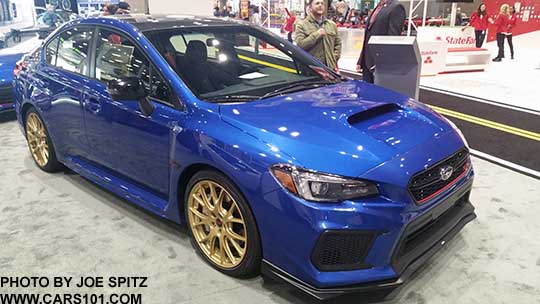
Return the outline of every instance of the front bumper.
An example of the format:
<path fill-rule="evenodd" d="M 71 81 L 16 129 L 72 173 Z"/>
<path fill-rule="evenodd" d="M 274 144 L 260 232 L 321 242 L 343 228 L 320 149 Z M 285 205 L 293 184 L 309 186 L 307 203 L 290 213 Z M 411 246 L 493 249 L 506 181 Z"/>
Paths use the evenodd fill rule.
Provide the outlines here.
<path fill-rule="evenodd" d="M 349 293 L 355 293 L 382 290 L 392 291 L 400 286 L 431 257 L 444 246 L 468 223 L 476 218 L 473 205 L 469 202 L 469 196 L 472 185 L 472 178 L 432 209 L 407 224 L 396 246 L 393 251 L 391 265 L 397 275 L 395 278 L 344 286 L 320 288 L 312 285 L 297 278 L 264 259 L 261 271 L 264 275 L 288 283 L 313 296 L 320 300 L 324 300 Z"/>

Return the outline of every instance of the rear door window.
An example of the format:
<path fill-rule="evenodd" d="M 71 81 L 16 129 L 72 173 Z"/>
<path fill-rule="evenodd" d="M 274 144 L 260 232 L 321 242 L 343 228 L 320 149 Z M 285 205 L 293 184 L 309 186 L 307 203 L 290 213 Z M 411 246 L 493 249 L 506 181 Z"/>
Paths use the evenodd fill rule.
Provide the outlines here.
<path fill-rule="evenodd" d="M 88 63 L 89 48 L 92 37 L 91 31 L 87 28 L 79 28 L 75 27 L 67 30 L 61 34 L 60 33 L 55 66 L 68 71 L 86 75 L 88 71 L 89 61 Z"/>

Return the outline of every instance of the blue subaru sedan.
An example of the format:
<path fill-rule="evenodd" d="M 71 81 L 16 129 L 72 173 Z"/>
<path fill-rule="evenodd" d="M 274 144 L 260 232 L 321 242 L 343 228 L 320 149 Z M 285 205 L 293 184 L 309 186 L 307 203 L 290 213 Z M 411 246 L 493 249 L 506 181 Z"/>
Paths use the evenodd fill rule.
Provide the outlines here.
<path fill-rule="evenodd" d="M 66 167 L 127 200 L 167 219 L 187 225 L 195 248 L 209 265 L 226 274 L 236 277 L 249 277 L 259 273 L 283 280 L 320 299 L 325 299 L 350 292 L 397 288 L 476 216 L 469 200 L 473 175 L 468 149 L 461 133 L 454 125 L 419 102 L 377 86 L 341 77 L 298 48 L 263 29 L 247 24 L 215 19 L 175 16 L 129 16 L 114 18 L 93 18 L 68 23 L 51 34 L 38 52 L 26 58 L 15 80 L 16 112 L 34 161 L 41 170 L 52 172 Z"/>

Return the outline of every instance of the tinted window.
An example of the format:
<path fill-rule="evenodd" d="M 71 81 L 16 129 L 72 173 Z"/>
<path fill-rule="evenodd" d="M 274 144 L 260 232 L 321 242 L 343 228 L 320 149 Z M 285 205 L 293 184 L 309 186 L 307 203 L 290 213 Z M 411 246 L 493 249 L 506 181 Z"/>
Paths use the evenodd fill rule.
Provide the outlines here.
<path fill-rule="evenodd" d="M 88 29 L 72 28 L 63 33 L 59 37 L 59 42 L 56 62 L 56 66 L 65 70 L 82 74 L 86 74 L 88 67 L 88 61 L 89 47 L 92 35 Z"/>
<path fill-rule="evenodd" d="M 297 51 L 289 45 L 266 33 L 252 28 L 230 26 L 230 27 L 186 29 L 173 29 L 161 31 L 148 36 L 155 46 L 159 46 L 161 54 L 182 79 L 199 98 L 219 102 L 224 99 L 233 99 L 238 98 L 251 100 L 269 96 L 279 89 L 302 89 L 306 82 L 323 85 L 340 81 L 336 75 L 308 57 L 299 55 Z"/>
<path fill-rule="evenodd" d="M 59 38 L 55 38 L 47 45 L 45 53 L 45 61 L 49 64 L 54 66 L 56 64 L 57 50 L 58 46 Z"/>
<path fill-rule="evenodd" d="M 135 77 L 142 80 L 150 96 L 165 101 L 169 101 L 170 93 L 169 89 L 166 83 L 149 62 L 138 47 L 129 39 L 123 34 L 117 32 L 104 29 L 100 29 L 98 35 L 98 40 L 96 50 L 96 69 L 95 74 L 97 79 L 104 82 L 114 79 L 129 77 Z"/>
<path fill-rule="evenodd" d="M 104 82 L 111 80 L 126 77 L 137 77 L 148 80 L 149 74 L 149 63 L 136 46 L 122 34 L 107 30 L 102 29 L 99 31 L 98 38 L 96 56 L 96 78 Z"/>

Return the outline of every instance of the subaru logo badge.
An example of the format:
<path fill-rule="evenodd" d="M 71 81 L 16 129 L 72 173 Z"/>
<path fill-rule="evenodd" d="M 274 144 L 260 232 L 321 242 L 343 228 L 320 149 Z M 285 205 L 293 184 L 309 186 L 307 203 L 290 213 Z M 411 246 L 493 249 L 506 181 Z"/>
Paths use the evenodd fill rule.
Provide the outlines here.
<path fill-rule="evenodd" d="M 441 180 L 445 181 L 447 180 L 452 176 L 453 172 L 453 167 L 451 166 L 445 166 L 441 168 L 439 173 L 441 178 Z"/>

